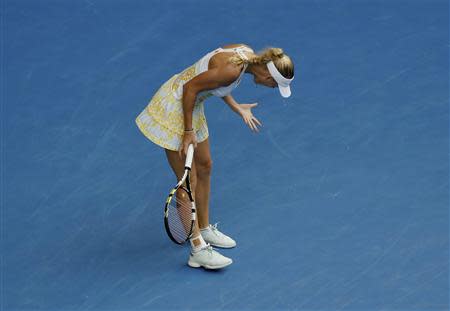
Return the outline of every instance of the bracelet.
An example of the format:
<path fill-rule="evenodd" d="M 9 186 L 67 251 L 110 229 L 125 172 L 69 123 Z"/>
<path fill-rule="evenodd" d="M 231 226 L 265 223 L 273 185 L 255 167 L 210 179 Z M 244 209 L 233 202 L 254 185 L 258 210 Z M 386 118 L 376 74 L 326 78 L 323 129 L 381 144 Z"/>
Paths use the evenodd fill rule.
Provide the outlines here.
<path fill-rule="evenodd" d="M 195 130 L 192 128 L 190 129 L 185 129 L 184 132 L 192 132 Z"/>

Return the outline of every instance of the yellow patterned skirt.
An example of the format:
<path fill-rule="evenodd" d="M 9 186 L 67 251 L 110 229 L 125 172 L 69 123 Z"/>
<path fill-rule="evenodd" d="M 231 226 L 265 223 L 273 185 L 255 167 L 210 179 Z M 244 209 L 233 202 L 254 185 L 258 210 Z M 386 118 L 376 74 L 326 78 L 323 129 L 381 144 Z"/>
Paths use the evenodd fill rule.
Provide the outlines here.
<path fill-rule="evenodd" d="M 175 75 L 162 85 L 152 98 L 147 106 L 136 118 L 136 123 L 141 132 L 150 140 L 156 144 L 166 149 L 178 151 L 181 145 L 184 132 L 184 123 L 182 103 L 182 84 L 192 78 L 195 73 L 195 67 L 192 66 L 181 73 Z M 197 142 L 202 142 L 208 138 L 208 129 L 204 111 L 203 101 L 210 96 L 201 96 L 197 98 L 194 108 L 192 123 L 196 136 Z"/>

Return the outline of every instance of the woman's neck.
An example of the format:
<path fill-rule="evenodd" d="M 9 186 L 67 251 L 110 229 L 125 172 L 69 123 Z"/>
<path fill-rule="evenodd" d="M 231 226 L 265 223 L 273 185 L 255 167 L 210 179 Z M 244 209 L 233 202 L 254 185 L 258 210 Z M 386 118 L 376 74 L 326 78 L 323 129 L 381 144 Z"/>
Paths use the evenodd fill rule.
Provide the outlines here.
<path fill-rule="evenodd" d="M 247 69 L 246 67 L 245 73 L 249 73 L 255 75 L 255 66 L 258 66 L 254 64 L 248 64 Z"/>

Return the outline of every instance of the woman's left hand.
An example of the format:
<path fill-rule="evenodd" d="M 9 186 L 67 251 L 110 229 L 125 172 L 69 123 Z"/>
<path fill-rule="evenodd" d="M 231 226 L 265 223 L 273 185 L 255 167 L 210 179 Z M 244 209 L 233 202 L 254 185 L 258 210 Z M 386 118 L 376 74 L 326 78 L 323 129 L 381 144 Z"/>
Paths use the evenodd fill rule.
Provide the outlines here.
<path fill-rule="evenodd" d="M 259 130 L 257 126 L 257 125 L 262 126 L 261 122 L 255 117 L 253 115 L 251 109 L 257 106 L 258 104 L 256 103 L 252 103 L 254 104 L 240 104 L 239 107 L 239 111 L 241 116 L 246 124 L 250 127 L 252 131 L 258 132 Z"/>

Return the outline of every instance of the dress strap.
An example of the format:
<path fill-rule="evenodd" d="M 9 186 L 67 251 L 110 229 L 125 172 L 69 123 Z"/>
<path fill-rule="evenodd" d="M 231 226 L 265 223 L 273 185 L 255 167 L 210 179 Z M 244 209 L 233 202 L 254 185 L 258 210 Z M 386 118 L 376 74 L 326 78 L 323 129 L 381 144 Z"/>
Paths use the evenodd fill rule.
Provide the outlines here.
<path fill-rule="evenodd" d="M 221 52 L 234 52 L 238 54 L 241 57 L 246 60 L 248 60 L 248 57 L 245 55 L 244 50 L 246 50 L 250 52 L 254 52 L 253 51 L 252 49 L 245 46 L 238 46 L 240 47 L 230 48 L 219 48 L 214 51 L 214 54 Z"/>
<path fill-rule="evenodd" d="M 240 57 L 246 60 L 248 60 L 248 58 L 242 50 L 243 49 L 237 49 L 236 52 Z"/>

